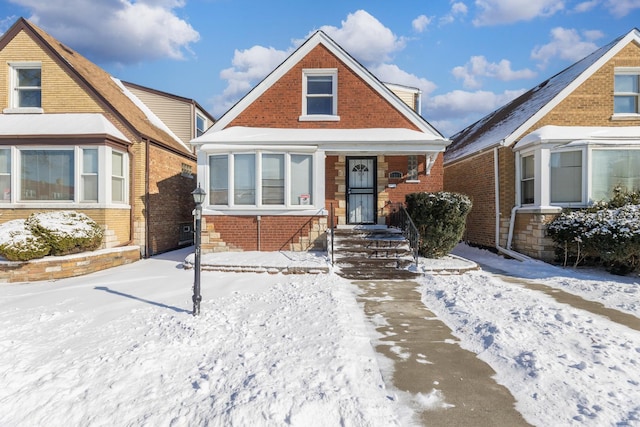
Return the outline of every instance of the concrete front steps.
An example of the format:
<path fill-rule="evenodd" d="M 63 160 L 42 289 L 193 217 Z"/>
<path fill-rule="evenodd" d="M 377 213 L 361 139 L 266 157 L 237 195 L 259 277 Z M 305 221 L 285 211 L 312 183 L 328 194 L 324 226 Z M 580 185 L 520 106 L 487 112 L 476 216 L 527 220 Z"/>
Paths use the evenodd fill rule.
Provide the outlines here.
<path fill-rule="evenodd" d="M 333 249 L 334 253 L 334 264 L 337 268 L 337 273 L 348 279 L 361 280 L 404 280 L 414 278 L 419 274 L 406 269 L 414 262 L 413 254 L 409 244 L 399 230 L 382 226 L 339 226 L 334 231 Z"/>

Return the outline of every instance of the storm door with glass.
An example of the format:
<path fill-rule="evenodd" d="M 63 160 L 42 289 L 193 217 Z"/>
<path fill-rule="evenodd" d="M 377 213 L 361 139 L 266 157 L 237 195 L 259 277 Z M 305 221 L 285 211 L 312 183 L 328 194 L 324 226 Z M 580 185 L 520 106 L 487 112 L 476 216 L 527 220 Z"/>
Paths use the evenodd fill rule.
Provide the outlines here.
<path fill-rule="evenodd" d="M 376 157 L 368 157 L 364 158 L 347 158 L 347 222 L 350 224 L 371 224 L 375 223 L 376 217 Z"/>

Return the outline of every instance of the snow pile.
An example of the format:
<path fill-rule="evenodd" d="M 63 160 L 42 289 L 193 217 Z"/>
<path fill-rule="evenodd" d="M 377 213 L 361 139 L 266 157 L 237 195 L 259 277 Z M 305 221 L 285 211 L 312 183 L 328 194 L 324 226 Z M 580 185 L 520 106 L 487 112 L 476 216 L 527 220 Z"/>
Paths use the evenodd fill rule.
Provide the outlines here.
<path fill-rule="evenodd" d="M 203 272 L 201 317 L 191 316 L 191 287 L 194 272 L 178 268 L 179 262 L 156 258 L 79 278 L 57 282 L 0 286 L 0 410 L 0 425 L 124 425 L 219 426 L 238 425 L 265 426 L 278 425 L 311 426 L 317 425 L 376 426 L 399 426 L 397 399 L 385 389 L 363 318 L 349 283 L 333 275 L 277 275 Z"/>

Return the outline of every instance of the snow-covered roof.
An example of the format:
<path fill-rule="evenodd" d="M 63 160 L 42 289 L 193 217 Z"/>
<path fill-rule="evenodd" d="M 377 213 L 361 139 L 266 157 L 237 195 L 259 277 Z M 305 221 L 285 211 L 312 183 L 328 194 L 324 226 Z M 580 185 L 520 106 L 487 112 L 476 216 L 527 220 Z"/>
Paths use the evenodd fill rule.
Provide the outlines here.
<path fill-rule="evenodd" d="M 452 143 L 445 153 L 445 163 L 449 163 L 497 146 L 510 146 L 522 136 L 528 129 L 572 92 L 623 47 L 633 40 L 640 42 L 640 32 L 634 29 L 627 34 L 598 49 L 591 54 L 535 87 L 504 106 L 494 111 L 477 122 L 451 137 Z"/>
<path fill-rule="evenodd" d="M 544 143 L 564 143 L 580 141 L 582 142 L 587 141 L 601 143 L 613 142 L 618 144 L 623 143 L 640 143 L 640 126 L 611 127 L 562 126 L 548 125 L 538 129 L 522 138 L 514 147 L 514 149 L 521 149 L 533 145 Z"/>
<path fill-rule="evenodd" d="M 410 152 L 443 151 L 448 141 L 435 135 L 404 128 L 329 129 L 293 129 L 271 128 L 243 127 L 229 127 L 217 132 L 208 132 L 193 140 L 191 144 L 199 144 L 204 151 L 221 149 L 230 145 L 245 145 L 250 146 L 261 145 L 311 145 L 320 147 L 327 150 L 346 151 L 357 149 L 359 151 L 368 147 L 374 147 L 378 150 L 389 152 Z"/>
<path fill-rule="evenodd" d="M 0 137 L 9 137 L 38 136 L 42 135 L 51 136 L 80 135 L 107 135 L 126 142 L 131 142 L 126 136 L 101 114 L 93 113 L 68 113 L 64 114 L 0 114 Z"/>

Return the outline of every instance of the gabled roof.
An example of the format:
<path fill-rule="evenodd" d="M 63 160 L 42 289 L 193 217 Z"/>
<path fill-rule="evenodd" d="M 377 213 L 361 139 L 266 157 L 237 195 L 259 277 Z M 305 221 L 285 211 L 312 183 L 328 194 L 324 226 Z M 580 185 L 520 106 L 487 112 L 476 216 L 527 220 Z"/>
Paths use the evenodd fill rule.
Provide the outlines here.
<path fill-rule="evenodd" d="M 17 22 L 0 38 L 0 49 L 10 42 L 20 31 L 24 31 L 44 50 L 80 85 L 88 92 L 95 96 L 102 105 L 119 119 L 134 133 L 157 144 L 184 155 L 193 156 L 189 147 L 184 143 L 157 126 L 153 122 L 154 118 L 149 116 L 149 112 L 142 111 L 125 92 L 122 85 L 112 78 L 110 74 L 75 51 L 66 46 L 38 27 L 23 18 L 19 18 Z"/>
<path fill-rule="evenodd" d="M 632 40 L 640 44 L 640 32 L 635 29 L 598 49 L 586 57 L 545 81 L 451 137 L 452 143 L 447 149 L 444 156 L 445 164 L 453 162 L 498 146 L 512 146 L 524 133 L 562 101 Z"/>
<path fill-rule="evenodd" d="M 434 139 L 445 140 L 444 136 L 432 126 L 421 116 L 396 96 L 393 92 L 321 30 L 318 30 L 309 38 L 282 63 L 230 109 L 209 129 L 206 133 L 216 132 L 224 129 L 243 111 L 264 93 L 318 45 L 322 45 L 340 60 L 386 100 L 422 132 L 430 135 Z"/>

